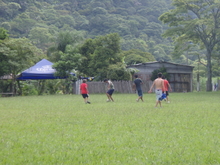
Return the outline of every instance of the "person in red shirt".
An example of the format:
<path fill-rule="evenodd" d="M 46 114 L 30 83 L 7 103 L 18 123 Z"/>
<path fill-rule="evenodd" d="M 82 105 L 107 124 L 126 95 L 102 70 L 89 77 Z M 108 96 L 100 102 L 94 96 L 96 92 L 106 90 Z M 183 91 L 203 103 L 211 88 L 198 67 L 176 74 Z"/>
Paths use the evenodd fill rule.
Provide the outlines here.
<path fill-rule="evenodd" d="M 166 95 L 166 99 L 167 103 L 170 103 L 169 98 L 168 99 L 169 92 L 168 92 L 170 88 L 170 91 L 172 91 L 172 89 L 168 81 L 165 77 L 166 76 L 162 76 L 162 78 L 164 81 L 164 87 L 163 91 Z"/>
<path fill-rule="evenodd" d="M 84 101 L 87 105 L 87 103 L 90 104 L 89 100 L 89 96 L 88 92 L 89 94 L 88 87 L 88 86 L 86 82 L 88 81 L 85 79 L 84 79 L 82 84 L 80 85 L 80 89 L 83 99 L 84 97 Z"/>

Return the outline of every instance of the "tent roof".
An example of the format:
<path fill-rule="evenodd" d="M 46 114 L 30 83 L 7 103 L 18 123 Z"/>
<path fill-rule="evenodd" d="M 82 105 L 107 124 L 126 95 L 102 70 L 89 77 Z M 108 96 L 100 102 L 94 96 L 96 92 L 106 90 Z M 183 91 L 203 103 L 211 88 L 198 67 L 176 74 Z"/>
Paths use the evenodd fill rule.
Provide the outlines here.
<path fill-rule="evenodd" d="M 52 68 L 53 63 L 45 59 L 42 59 L 42 60 L 35 64 L 35 65 L 24 71 L 19 75 L 17 79 L 20 80 L 28 80 L 32 79 L 36 80 L 41 79 L 58 79 L 62 77 L 59 77 L 55 77 L 54 75 L 56 71 L 56 70 Z M 67 78 L 65 77 L 63 77 L 63 78 Z"/>

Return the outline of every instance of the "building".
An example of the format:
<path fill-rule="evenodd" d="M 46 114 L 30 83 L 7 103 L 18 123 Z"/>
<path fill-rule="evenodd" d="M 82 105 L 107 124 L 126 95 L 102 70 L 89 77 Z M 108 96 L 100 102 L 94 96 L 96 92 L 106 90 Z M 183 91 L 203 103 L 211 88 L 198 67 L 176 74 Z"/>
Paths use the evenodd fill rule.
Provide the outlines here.
<path fill-rule="evenodd" d="M 151 82 L 151 76 L 153 71 L 159 69 L 163 67 L 166 68 L 167 74 L 168 72 L 170 77 L 169 81 L 172 88 L 173 92 L 192 92 L 193 88 L 192 86 L 193 74 L 193 66 L 178 64 L 169 62 L 165 62 L 161 61 L 159 62 L 153 62 L 143 63 L 132 65 L 127 66 L 127 68 L 131 68 L 136 69 L 140 72 L 136 73 L 141 77 L 143 81 L 147 82 Z M 152 83 L 151 84 L 147 83 L 147 85 L 146 89 L 149 89 L 149 87 Z"/>

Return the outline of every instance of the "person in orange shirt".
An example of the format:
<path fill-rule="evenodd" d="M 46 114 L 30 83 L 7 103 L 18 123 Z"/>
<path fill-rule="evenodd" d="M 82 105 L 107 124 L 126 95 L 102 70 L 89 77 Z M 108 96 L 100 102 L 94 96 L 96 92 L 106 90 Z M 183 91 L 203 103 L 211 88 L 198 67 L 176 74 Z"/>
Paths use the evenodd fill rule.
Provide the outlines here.
<path fill-rule="evenodd" d="M 166 99 L 167 103 L 170 103 L 169 98 L 168 99 L 169 92 L 168 92 L 170 88 L 170 91 L 172 91 L 172 89 L 168 81 L 165 77 L 166 76 L 162 76 L 162 78 L 164 81 L 164 86 L 163 93 L 167 94 L 166 95 Z"/>
<path fill-rule="evenodd" d="M 89 96 L 88 92 L 89 94 L 88 87 L 88 86 L 86 82 L 88 81 L 85 79 L 84 79 L 82 84 L 80 85 L 80 89 L 83 99 L 84 97 L 84 101 L 87 105 L 87 103 L 90 104 L 89 100 Z"/>

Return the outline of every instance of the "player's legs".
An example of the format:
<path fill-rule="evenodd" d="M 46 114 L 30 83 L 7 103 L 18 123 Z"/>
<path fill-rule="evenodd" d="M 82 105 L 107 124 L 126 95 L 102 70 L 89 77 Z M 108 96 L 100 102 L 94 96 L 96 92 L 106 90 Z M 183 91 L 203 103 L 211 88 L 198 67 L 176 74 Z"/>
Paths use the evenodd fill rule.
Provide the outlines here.
<path fill-rule="evenodd" d="M 168 98 L 169 94 L 167 90 L 166 93 L 166 99 L 167 103 L 170 103 L 169 98 L 169 96 Z"/>
<path fill-rule="evenodd" d="M 157 107 L 159 103 L 160 107 L 161 107 L 161 101 L 159 99 L 161 98 L 162 94 L 162 90 L 161 89 L 157 89 L 155 90 L 156 98 L 156 103 L 155 107 Z"/>
<path fill-rule="evenodd" d="M 84 97 L 84 102 L 87 103 L 91 104 L 90 103 L 89 100 L 89 95 L 87 94 L 82 94 L 83 99 Z"/>
<path fill-rule="evenodd" d="M 114 101 L 114 98 L 113 100 L 112 95 L 114 91 L 114 89 L 109 89 L 111 90 L 108 90 L 106 94 L 109 100 L 110 101 Z"/>
<path fill-rule="evenodd" d="M 138 95 L 138 99 L 135 101 L 139 102 L 137 101 L 142 100 L 143 103 L 143 94 L 142 90 L 139 90 L 137 91 Z"/>

